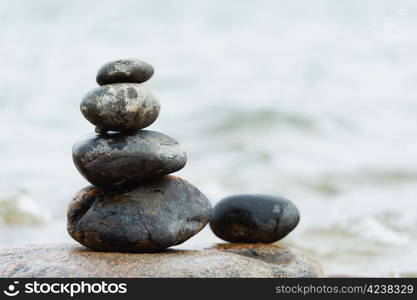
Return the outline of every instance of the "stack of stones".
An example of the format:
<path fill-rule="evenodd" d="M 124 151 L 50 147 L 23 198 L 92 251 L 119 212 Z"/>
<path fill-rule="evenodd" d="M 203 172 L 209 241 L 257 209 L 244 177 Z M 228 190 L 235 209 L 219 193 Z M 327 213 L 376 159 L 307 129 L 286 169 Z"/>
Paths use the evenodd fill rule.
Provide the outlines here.
<path fill-rule="evenodd" d="M 81 111 L 85 118 L 96 126 L 96 133 L 82 138 L 73 145 L 73 160 L 78 170 L 92 185 L 85 188 L 76 194 L 69 206 L 67 229 L 72 238 L 85 246 L 98 251 L 142 252 L 157 252 L 185 241 L 197 233 L 208 223 L 211 213 L 211 206 L 207 198 L 195 187 L 181 178 L 167 175 L 183 168 L 186 163 L 186 154 L 179 143 L 169 136 L 155 131 L 143 130 L 157 119 L 160 109 L 160 103 L 154 91 L 143 83 L 152 77 L 154 71 L 152 66 L 142 61 L 134 59 L 125 59 L 107 63 L 98 72 L 96 80 L 100 86 L 90 91 L 81 101 Z"/>

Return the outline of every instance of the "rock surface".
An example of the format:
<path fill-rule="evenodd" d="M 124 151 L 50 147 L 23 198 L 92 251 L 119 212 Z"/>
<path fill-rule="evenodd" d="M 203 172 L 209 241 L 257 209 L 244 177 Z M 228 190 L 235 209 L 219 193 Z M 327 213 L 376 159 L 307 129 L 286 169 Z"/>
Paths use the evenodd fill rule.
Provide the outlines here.
<path fill-rule="evenodd" d="M 107 63 L 100 68 L 97 74 L 96 79 L 97 83 L 100 85 L 115 83 L 122 83 L 126 82 L 135 83 L 141 83 L 146 81 L 151 78 L 154 73 L 153 67 L 149 64 L 140 60 L 136 59 L 121 59 L 123 60 L 118 60 Z"/>
<path fill-rule="evenodd" d="M 127 131 L 145 128 L 154 122 L 158 117 L 160 110 L 160 103 L 158 98 L 152 89 L 142 84 L 128 83 L 122 83 L 118 84 L 111 84 L 99 87 L 92 90 L 82 99 L 80 106 L 81 111 L 85 118 L 93 124 L 97 126 L 102 132 L 109 131 Z"/>
<path fill-rule="evenodd" d="M 72 245 L 50 245 L 30 246 L 23 248 L 0 250 L 0 277 L 148 277 L 157 278 L 161 277 L 234 278 L 256 277 L 269 278 L 295 277 L 322 277 L 323 273 L 317 262 L 309 256 L 298 250 L 285 247 L 261 244 L 235 244 L 231 245 L 219 244 L 209 249 L 197 250 L 170 250 L 163 253 L 151 254 L 116 253 L 95 252 L 80 246 Z"/>
<path fill-rule="evenodd" d="M 214 206 L 212 216 L 210 220 L 210 226 L 213 232 L 220 238 L 226 241 L 238 243 L 273 243 L 283 238 L 296 227 L 299 222 L 300 216 L 297 207 L 289 200 L 279 197 L 264 195 L 252 195 L 237 195 L 228 197 L 223 199 Z"/>
<path fill-rule="evenodd" d="M 183 168 L 186 163 L 186 154 L 179 143 L 171 138 L 159 132 L 144 130 L 139 130 L 131 133 L 109 133 L 89 135 L 78 140 L 73 147 L 73 159 L 76 166 L 79 171 L 88 181 L 94 185 L 105 188 L 116 188 L 137 183 L 144 180 L 159 176 L 170 174 Z"/>
<path fill-rule="evenodd" d="M 102 251 L 141 252 L 156 252 L 171 246 L 180 244 L 197 233 L 207 224 L 211 214 L 211 205 L 207 198 L 195 187 L 186 181 L 175 176 L 166 176 L 154 180 L 142 183 L 134 188 L 111 191 L 92 186 L 82 189 L 74 198 L 68 208 L 68 223 L 67 228 L 70 236 L 83 245 L 93 249 Z"/>

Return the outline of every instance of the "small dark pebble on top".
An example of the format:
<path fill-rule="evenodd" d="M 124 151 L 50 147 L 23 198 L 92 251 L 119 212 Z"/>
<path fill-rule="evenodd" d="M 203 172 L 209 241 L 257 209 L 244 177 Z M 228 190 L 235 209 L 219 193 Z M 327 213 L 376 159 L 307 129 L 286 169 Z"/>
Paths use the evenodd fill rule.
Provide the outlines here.
<path fill-rule="evenodd" d="M 102 66 L 97 73 L 96 80 L 99 85 L 103 85 L 115 83 L 140 83 L 144 82 L 148 80 L 153 76 L 154 72 L 152 65 L 137 59 L 122 59 L 120 60 L 112 61 Z"/>

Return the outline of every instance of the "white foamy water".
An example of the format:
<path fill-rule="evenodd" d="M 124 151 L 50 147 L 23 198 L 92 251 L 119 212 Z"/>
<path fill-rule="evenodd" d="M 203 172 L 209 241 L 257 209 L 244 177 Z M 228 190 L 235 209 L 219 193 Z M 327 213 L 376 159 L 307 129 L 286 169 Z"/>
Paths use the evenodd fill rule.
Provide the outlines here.
<path fill-rule="evenodd" d="M 149 84 L 160 94 L 162 109 L 159 119 L 150 128 L 167 134 L 182 142 L 188 154 L 188 164 L 178 174 L 199 187 L 213 203 L 230 194 L 248 192 L 278 194 L 293 200 L 300 208 L 302 219 L 297 229 L 281 242 L 310 251 L 320 262 L 327 274 L 390 276 L 417 275 L 417 41 L 417 3 L 413 1 L 209 1 L 117 1 L 28 1 L 10 1 L 0 3 L 0 126 L 0 247 L 13 247 L 28 244 L 70 242 L 65 226 L 65 210 L 73 194 L 87 184 L 74 167 L 71 157 L 71 146 L 79 136 L 93 131 L 93 127 L 80 114 L 79 103 L 83 95 L 96 86 L 95 73 L 103 63 L 117 58 L 136 57 L 152 64 L 156 71 Z M 206 229 L 200 236 L 191 239 L 189 243 L 219 241 Z"/>

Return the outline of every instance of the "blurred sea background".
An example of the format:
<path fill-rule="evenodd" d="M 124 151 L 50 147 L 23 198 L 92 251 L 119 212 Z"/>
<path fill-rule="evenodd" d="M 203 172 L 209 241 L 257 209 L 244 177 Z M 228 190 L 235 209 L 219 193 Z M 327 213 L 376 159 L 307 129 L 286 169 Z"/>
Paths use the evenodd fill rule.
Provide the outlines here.
<path fill-rule="evenodd" d="M 156 0 L 102 1 L 5 0 L 0 5 L 0 248 L 20 247 L 27 244 L 73 242 L 66 232 L 66 207 L 75 193 L 88 184 L 74 168 L 70 149 L 77 138 L 95 130 L 80 114 L 79 101 L 88 91 L 96 86 L 95 75 L 101 65 L 113 59 L 135 57 L 150 63 L 155 67 L 155 75 L 148 83 L 160 96 L 162 108 L 159 118 L 150 128 L 168 134 L 181 142 L 188 154 L 188 164 L 177 174 L 200 188 L 214 204 L 223 197 L 236 193 L 261 193 L 282 195 L 294 201 L 300 209 L 302 218 L 296 230 L 279 243 L 304 249 L 317 258 L 327 274 L 346 274 L 356 276 L 417 276 L 417 39 L 417 2 L 380 0 L 318 1 L 166 1 Z M 203 233 L 191 239 L 189 243 L 219 242 L 207 227 Z"/>

